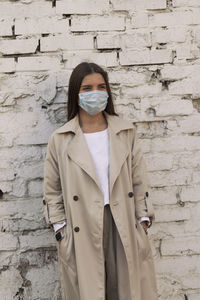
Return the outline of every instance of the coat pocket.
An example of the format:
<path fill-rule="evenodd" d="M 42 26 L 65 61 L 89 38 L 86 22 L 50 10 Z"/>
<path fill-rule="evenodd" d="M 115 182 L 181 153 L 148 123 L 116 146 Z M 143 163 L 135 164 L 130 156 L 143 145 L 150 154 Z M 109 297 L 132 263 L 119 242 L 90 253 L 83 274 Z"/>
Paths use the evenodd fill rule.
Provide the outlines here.
<path fill-rule="evenodd" d="M 75 253 L 74 244 L 74 240 L 72 232 L 72 230 L 69 224 L 68 223 L 65 227 L 64 225 L 64 235 L 63 239 L 59 242 L 58 243 L 58 255 L 60 260 L 65 266 L 69 267 L 73 270 L 76 271 Z"/>
<path fill-rule="evenodd" d="M 138 248 L 140 258 L 142 259 L 140 260 L 144 260 L 147 256 L 151 254 L 151 249 L 149 240 L 147 234 L 146 234 L 144 229 L 142 225 L 138 222 L 137 221 L 136 228 L 136 236 Z"/>

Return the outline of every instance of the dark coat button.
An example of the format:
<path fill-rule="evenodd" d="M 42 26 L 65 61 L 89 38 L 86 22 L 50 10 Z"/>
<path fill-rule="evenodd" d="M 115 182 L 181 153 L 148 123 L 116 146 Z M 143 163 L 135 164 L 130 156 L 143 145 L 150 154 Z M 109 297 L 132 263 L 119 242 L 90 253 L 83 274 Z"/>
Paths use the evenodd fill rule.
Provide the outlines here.
<path fill-rule="evenodd" d="M 43 204 L 46 205 L 46 202 L 44 198 L 43 200 Z"/>
<path fill-rule="evenodd" d="M 129 192 L 128 195 L 131 199 L 133 196 L 133 192 Z"/>
<path fill-rule="evenodd" d="M 74 230 L 75 232 L 79 232 L 80 228 L 79 227 L 75 227 Z"/>
<path fill-rule="evenodd" d="M 148 191 L 147 193 L 146 191 L 146 197 L 150 196 L 149 195 Z"/>
<path fill-rule="evenodd" d="M 136 229 L 137 228 L 137 224 L 135 224 Z"/>
<path fill-rule="evenodd" d="M 76 202 L 79 198 L 76 194 L 73 198 Z"/>

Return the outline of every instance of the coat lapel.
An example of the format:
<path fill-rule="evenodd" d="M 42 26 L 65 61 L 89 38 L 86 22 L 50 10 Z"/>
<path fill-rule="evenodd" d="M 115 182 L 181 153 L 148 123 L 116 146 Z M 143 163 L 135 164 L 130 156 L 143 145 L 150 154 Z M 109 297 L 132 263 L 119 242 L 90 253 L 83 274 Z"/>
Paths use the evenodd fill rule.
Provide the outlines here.
<path fill-rule="evenodd" d="M 79 125 L 76 132 L 76 133 L 74 137 L 70 143 L 68 147 L 67 153 L 69 157 L 87 173 L 95 182 L 101 190 L 100 186 L 95 167 L 93 160 L 86 141 L 83 133 Z"/>
<path fill-rule="evenodd" d="M 118 135 L 113 132 L 111 128 L 109 130 L 110 154 L 110 196 L 111 196 L 113 188 L 118 176 L 119 176 L 121 168 L 125 161 L 129 153 L 128 145 L 123 142 Z"/>
<path fill-rule="evenodd" d="M 122 167 L 130 151 L 129 147 L 127 143 L 127 139 L 123 139 L 121 134 L 121 138 L 120 136 L 120 132 L 124 130 L 131 129 L 133 128 L 133 124 L 128 121 L 127 121 L 115 116 L 112 116 L 104 112 L 104 114 L 106 118 L 108 123 L 109 133 L 110 155 L 110 196 L 111 196 L 114 185 L 120 173 Z"/>

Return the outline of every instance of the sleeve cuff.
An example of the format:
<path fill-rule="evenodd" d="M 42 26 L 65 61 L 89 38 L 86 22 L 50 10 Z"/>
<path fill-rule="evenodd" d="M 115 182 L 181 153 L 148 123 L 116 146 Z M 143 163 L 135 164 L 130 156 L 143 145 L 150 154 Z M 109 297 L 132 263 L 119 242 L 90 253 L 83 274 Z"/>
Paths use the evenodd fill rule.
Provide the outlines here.
<path fill-rule="evenodd" d="M 53 224 L 53 227 L 55 232 L 66 225 L 66 221 L 65 221 L 61 223 L 57 223 Z"/>
<path fill-rule="evenodd" d="M 151 226 L 151 222 L 149 217 L 142 217 L 137 220 L 140 222 L 140 223 L 144 221 L 145 221 L 149 224 L 146 226 L 150 227 Z"/>

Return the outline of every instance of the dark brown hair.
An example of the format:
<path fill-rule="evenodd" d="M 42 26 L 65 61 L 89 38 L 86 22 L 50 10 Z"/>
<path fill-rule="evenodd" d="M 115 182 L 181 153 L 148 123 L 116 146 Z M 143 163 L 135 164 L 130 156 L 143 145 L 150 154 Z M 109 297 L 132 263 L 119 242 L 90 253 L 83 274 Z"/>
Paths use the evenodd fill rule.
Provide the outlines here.
<path fill-rule="evenodd" d="M 78 99 L 78 95 L 80 90 L 80 87 L 84 77 L 90 74 L 94 73 L 98 73 L 102 75 L 105 81 L 107 90 L 109 96 L 108 99 L 108 103 L 105 109 L 106 112 L 111 115 L 117 115 L 115 112 L 112 97 L 110 86 L 109 84 L 107 72 L 102 69 L 101 67 L 94 63 L 83 62 L 76 66 L 72 72 L 72 73 L 69 80 L 68 97 L 68 102 L 67 106 L 68 114 L 68 121 L 75 117 L 76 115 L 79 111 Z"/>

